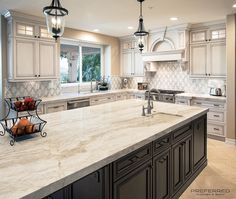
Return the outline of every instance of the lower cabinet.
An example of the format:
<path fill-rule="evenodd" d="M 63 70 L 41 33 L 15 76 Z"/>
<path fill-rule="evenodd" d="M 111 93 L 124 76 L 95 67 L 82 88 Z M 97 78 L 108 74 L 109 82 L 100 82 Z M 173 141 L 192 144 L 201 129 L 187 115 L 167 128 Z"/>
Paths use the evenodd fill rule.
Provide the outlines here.
<path fill-rule="evenodd" d="M 170 183 L 171 177 L 171 150 L 169 149 L 158 155 L 153 158 L 153 199 L 166 199 L 170 197 L 171 193 L 171 181 Z"/>
<path fill-rule="evenodd" d="M 113 198 L 116 199 L 151 199 L 152 195 L 152 163 L 153 162 L 149 161 L 148 162 L 137 168 L 127 175 L 121 178 L 121 179 L 114 183 L 114 187 Z"/>
<path fill-rule="evenodd" d="M 62 189 L 50 195 L 43 199 L 109 199 L 109 176 L 108 167 L 105 167 L 85 177 Z"/>
<path fill-rule="evenodd" d="M 206 142 L 207 134 L 207 117 L 205 115 L 184 126 L 136 150 L 106 166 L 103 168 L 96 171 L 66 187 L 56 192 L 45 198 L 46 199 L 159 199 L 178 198 L 188 186 L 202 170 L 207 164 Z"/>
<path fill-rule="evenodd" d="M 174 145 L 172 149 L 172 156 L 173 168 L 172 166 L 173 172 L 173 193 L 176 193 L 179 189 L 186 181 L 191 176 L 193 169 L 193 144 L 192 133 L 185 138 Z"/>

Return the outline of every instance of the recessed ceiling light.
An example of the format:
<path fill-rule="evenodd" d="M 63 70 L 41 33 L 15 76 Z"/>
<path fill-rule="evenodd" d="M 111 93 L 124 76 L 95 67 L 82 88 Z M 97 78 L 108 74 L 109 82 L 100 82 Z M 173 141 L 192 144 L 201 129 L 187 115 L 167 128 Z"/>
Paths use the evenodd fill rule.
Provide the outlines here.
<path fill-rule="evenodd" d="M 96 32 L 99 32 L 99 29 L 95 29 L 92 31 Z"/>
<path fill-rule="evenodd" d="M 134 28 L 131 26 L 129 26 L 128 29 L 131 30 Z"/>
<path fill-rule="evenodd" d="M 177 21 L 179 19 L 176 17 L 171 17 L 170 20 L 173 21 Z"/>
<path fill-rule="evenodd" d="M 231 7 L 236 8 L 236 4 L 235 4 Z"/>

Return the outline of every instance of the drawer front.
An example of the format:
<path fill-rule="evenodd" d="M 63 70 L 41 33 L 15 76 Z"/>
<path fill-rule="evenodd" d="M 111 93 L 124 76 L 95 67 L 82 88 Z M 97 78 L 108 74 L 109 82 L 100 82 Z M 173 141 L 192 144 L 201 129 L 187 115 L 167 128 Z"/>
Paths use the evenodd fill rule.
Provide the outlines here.
<path fill-rule="evenodd" d="M 224 109 L 226 108 L 225 103 L 214 102 L 199 100 L 193 100 L 192 103 L 193 106 L 197 106 L 204 107 L 212 109 Z"/>
<path fill-rule="evenodd" d="M 149 144 L 137 150 L 118 160 L 113 163 L 113 169 L 114 181 L 125 175 L 142 164 L 143 163 L 148 160 L 152 157 L 151 144 Z"/>
<path fill-rule="evenodd" d="M 107 97 L 103 97 L 91 99 L 91 100 L 90 104 L 93 105 L 104 104 L 105 103 L 112 102 L 116 100 L 115 96 L 105 96 Z"/>
<path fill-rule="evenodd" d="M 61 111 L 67 110 L 67 104 L 65 103 L 59 103 L 61 104 L 57 103 L 59 104 L 46 105 L 46 109 L 45 112 L 48 113 L 60 112 Z"/>
<path fill-rule="evenodd" d="M 181 129 L 176 129 L 178 130 L 174 131 L 172 135 L 173 135 L 173 142 L 176 142 L 183 138 L 192 133 L 193 130 L 192 125 L 192 124 L 189 124 L 185 125 L 186 126 L 179 128 Z"/>
<path fill-rule="evenodd" d="M 175 103 L 177 104 L 188 105 L 188 100 L 180 99 L 176 99 Z"/>
<path fill-rule="evenodd" d="M 217 121 L 222 122 L 224 122 L 224 113 L 222 112 L 215 112 L 211 111 L 207 113 L 209 114 L 207 115 L 209 120 Z"/>
<path fill-rule="evenodd" d="M 217 135 L 224 136 L 224 126 L 223 125 L 219 125 L 213 124 L 208 123 L 207 130 L 208 133 L 211 134 Z"/>
<path fill-rule="evenodd" d="M 170 134 L 165 137 L 157 140 L 153 142 L 153 154 L 158 154 L 162 152 L 171 145 L 171 134 Z"/>

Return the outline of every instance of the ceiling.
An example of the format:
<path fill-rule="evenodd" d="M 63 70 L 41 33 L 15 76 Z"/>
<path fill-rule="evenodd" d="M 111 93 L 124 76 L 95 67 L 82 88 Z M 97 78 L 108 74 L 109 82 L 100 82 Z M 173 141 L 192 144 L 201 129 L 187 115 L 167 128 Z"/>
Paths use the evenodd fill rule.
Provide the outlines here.
<path fill-rule="evenodd" d="M 136 29 L 138 24 L 139 8 L 139 3 L 135 0 L 61 0 L 62 5 L 69 10 L 69 16 L 67 17 L 66 26 L 69 27 L 83 30 L 92 31 L 98 28 L 100 33 L 115 36 L 122 36 L 132 34 Z M 193 23 L 206 22 L 216 20 L 225 19 L 226 15 L 236 13 L 236 8 L 232 8 L 232 6 L 236 1 L 236 0 L 145 0 L 143 7 L 143 13 L 145 26 L 148 31 L 159 27 L 185 23 Z M 0 11 L 4 9 L 13 9 L 21 12 L 43 17 L 42 10 L 43 7 L 50 4 L 52 0 L 41 0 L 37 1 L 27 0 L 0 0 Z M 179 21 L 170 21 L 169 17 L 178 17 Z M 134 30 L 129 30 L 127 26 L 133 26 Z"/>

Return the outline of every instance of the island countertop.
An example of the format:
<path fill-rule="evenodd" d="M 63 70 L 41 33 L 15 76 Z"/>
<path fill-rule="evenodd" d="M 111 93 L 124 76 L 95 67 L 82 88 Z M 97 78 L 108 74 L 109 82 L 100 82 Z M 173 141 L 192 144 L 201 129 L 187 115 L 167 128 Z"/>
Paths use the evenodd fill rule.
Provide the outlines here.
<path fill-rule="evenodd" d="M 4 137 L 0 137 L 0 147 L 1 151 L 0 158 L 0 198 L 41 198 L 93 172 L 102 167 L 155 140 L 185 124 L 207 113 L 208 109 L 196 107 L 154 102 L 154 108 L 152 116 L 146 117 L 141 116 L 142 105 L 147 104 L 144 100 L 131 100 L 119 101 L 95 106 L 43 115 L 41 119 L 45 119 L 48 123 L 45 128 L 48 135 L 45 139 L 39 136 L 33 139 L 17 142 L 12 148 L 9 144 L 9 138 L 7 134 Z"/>

